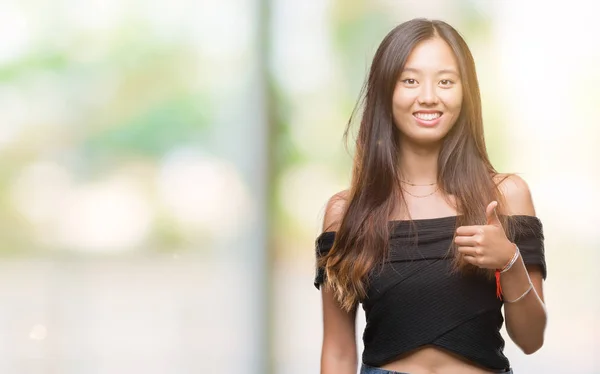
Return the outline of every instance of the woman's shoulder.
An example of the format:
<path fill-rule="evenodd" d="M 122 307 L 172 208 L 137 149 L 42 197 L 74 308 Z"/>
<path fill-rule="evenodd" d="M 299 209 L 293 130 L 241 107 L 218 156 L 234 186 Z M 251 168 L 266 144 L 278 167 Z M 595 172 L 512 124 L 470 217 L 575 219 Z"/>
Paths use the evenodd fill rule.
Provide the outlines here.
<path fill-rule="evenodd" d="M 347 204 L 349 197 L 349 190 L 344 190 L 337 193 L 330 197 L 326 205 L 325 214 L 323 222 L 323 231 L 337 231 L 340 225 L 347 208 Z"/>
<path fill-rule="evenodd" d="M 527 182 L 519 175 L 511 173 L 505 173 L 501 174 L 499 173 L 493 176 L 493 179 L 504 200 L 504 214 L 511 215 L 518 215 L 535 216 L 535 210 L 531 191 Z"/>

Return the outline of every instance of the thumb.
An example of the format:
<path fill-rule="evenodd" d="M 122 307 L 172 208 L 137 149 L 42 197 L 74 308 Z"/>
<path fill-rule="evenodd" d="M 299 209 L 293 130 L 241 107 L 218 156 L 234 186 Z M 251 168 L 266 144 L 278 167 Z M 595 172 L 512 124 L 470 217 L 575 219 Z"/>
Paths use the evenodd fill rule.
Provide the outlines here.
<path fill-rule="evenodd" d="M 493 201 L 487 206 L 486 211 L 487 224 L 490 225 L 498 225 L 502 226 L 496 212 L 496 208 L 498 204 L 497 201 Z"/>

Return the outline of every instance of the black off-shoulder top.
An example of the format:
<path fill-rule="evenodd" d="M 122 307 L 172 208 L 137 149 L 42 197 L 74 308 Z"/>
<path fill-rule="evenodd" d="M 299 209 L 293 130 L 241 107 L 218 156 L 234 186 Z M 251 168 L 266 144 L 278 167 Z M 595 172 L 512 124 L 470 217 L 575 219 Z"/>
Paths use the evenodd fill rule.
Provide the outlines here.
<path fill-rule="evenodd" d="M 370 274 L 366 298 L 361 302 L 366 318 L 366 325 L 363 335 L 364 349 L 362 360 L 364 364 L 379 367 L 393 361 L 403 354 L 426 345 L 437 346 L 491 370 L 502 372 L 510 368 L 509 361 L 503 353 L 505 342 L 500 333 L 504 319 L 501 311 L 502 301 L 497 298 L 495 281 L 479 275 L 452 272 L 452 259 L 447 255 L 456 227 L 456 216 L 414 220 L 418 237 L 416 244 L 410 221 L 390 221 L 391 229 L 389 258 Z M 545 280 L 547 274 L 544 250 L 544 239 L 542 223 L 538 218 L 531 216 L 510 216 L 516 230 L 512 241 L 518 245 L 525 265 L 539 265 Z M 324 232 L 316 240 L 316 256 L 323 256 L 332 248 L 336 232 Z M 314 284 L 318 289 L 324 281 L 324 269 L 317 268 Z"/>

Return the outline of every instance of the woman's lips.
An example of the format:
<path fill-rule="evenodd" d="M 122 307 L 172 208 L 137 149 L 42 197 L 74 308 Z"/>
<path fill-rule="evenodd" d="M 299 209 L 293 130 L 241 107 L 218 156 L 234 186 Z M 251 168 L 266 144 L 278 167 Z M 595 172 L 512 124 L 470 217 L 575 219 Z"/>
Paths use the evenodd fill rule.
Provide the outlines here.
<path fill-rule="evenodd" d="M 419 111 L 414 113 L 413 112 L 413 116 L 419 124 L 423 126 L 430 127 L 437 125 L 440 121 L 443 113 L 438 111 L 428 112 Z"/>

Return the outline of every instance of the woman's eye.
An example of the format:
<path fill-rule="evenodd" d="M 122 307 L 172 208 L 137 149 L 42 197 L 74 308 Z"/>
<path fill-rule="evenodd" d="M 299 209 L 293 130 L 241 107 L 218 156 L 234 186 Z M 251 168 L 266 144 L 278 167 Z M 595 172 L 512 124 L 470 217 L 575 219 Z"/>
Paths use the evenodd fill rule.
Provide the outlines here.
<path fill-rule="evenodd" d="M 405 79 L 401 82 L 411 85 L 416 84 L 416 80 L 414 79 Z"/>
<path fill-rule="evenodd" d="M 441 80 L 440 83 L 445 86 L 451 85 L 453 82 L 449 80 L 445 79 L 443 80 Z"/>

